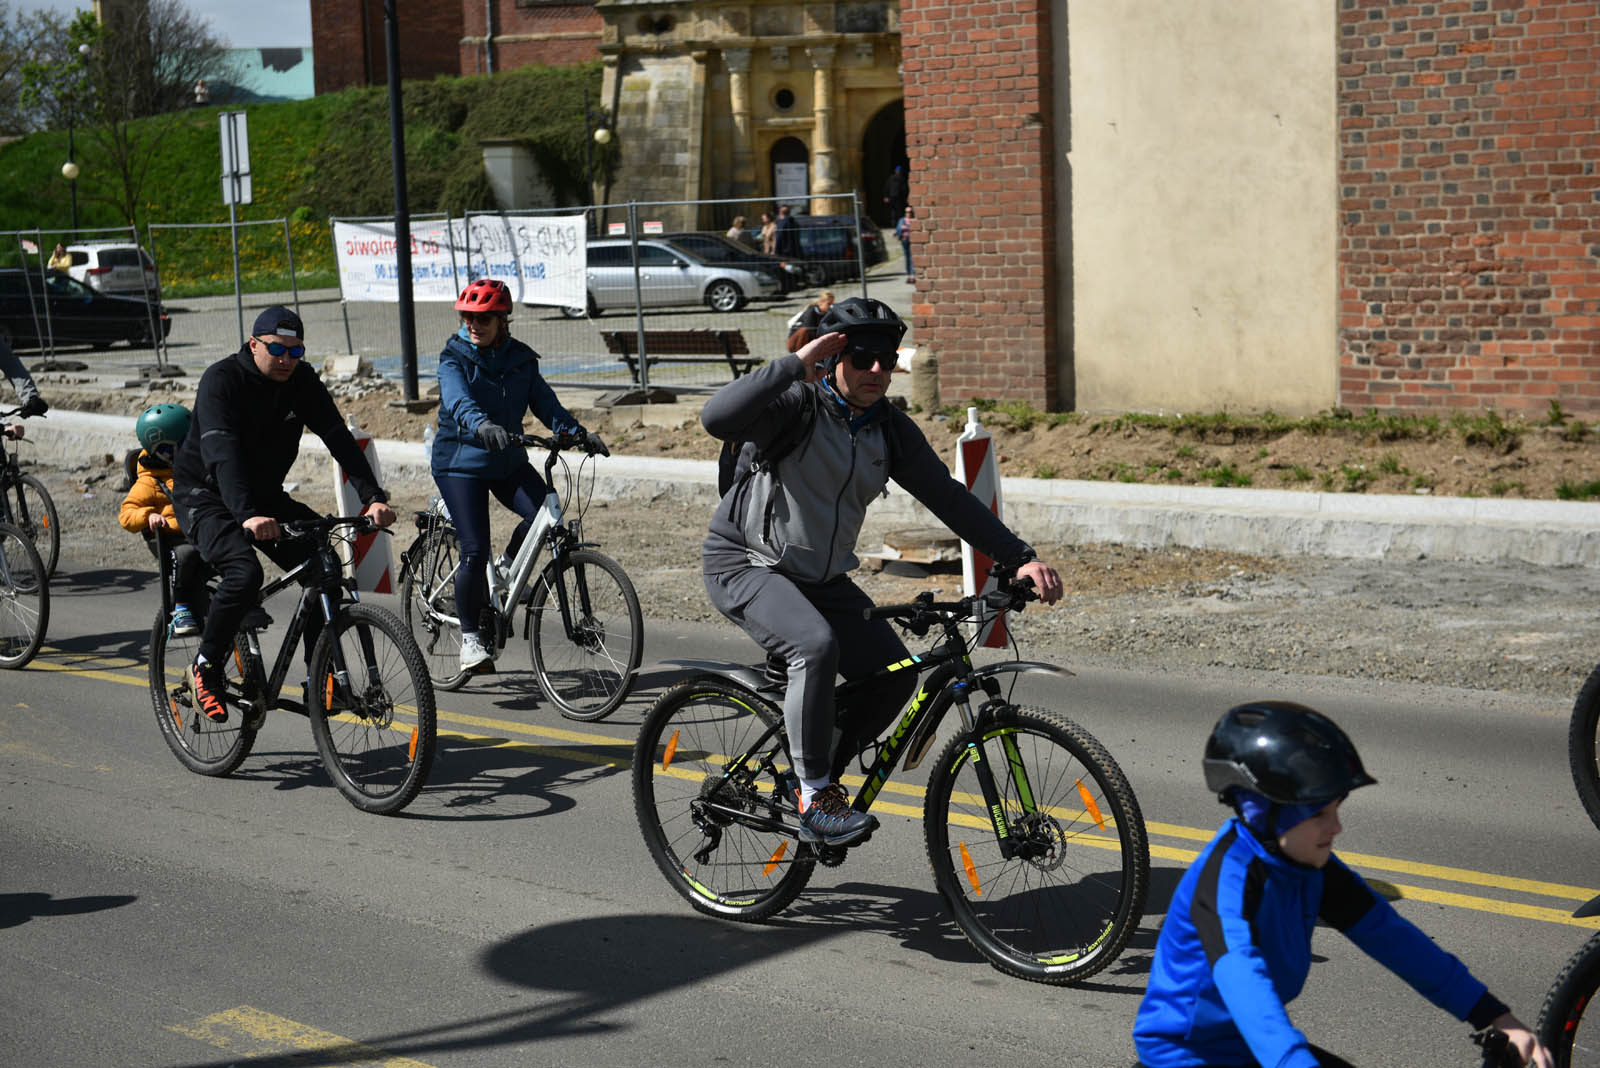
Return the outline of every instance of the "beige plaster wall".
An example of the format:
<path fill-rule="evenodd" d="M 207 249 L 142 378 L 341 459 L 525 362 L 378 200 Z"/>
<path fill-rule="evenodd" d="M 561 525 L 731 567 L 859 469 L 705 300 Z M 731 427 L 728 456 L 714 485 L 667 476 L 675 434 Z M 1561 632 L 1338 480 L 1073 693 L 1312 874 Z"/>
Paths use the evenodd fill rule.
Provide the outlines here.
<path fill-rule="evenodd" d="M 1060 235 L 1072 250 L 1069 281 L 1076 408 L 1084 410 L 1273 410 L 1300 414 L 1330 407 L 1337 399 L 1337 216 L 1336 5 L 1319 0 L 1064 0 L 1052 6 L 1067 22 L 1068 64 L 1056 63 L 1057 93 L 1067 95 L 1070 129 L 1056 133 L 1067 164 L 1059 179 L 1070 182 L 1070 231 Z"/>

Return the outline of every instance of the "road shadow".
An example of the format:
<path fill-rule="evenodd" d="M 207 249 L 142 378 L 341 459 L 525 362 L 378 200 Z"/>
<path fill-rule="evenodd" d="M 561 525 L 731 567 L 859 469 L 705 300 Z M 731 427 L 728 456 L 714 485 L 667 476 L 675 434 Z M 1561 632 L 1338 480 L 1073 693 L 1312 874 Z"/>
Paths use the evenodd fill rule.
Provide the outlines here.
<path fill-rule="evenodd" d="M 492 736 L 441 735 L 429 779 L 418 799 L 397 817 L 406 819 L 450 821 L 518 820 L 555 815 L 571 810 L 576 804 L 575 790 L 627 771 L 631 755 L 628 748 L 584 745 L 548 745 Z"/>
<path fill-rule="evenodd" d="M 37 918 L 81 915 L 125 906 L 138 899 L 132 895 L 100 895 L 79 897 L 59 898 L 47 893 L 0 893 L 0 929 L 15 927 Z"/>
<path fill-rule="evenodd" d="M 140 592 L 155 586 L 158 575 L 153 571 L 111 567 L 80 571 L 59 570 L 50 580 L 50 590 L 52 598 L 62 596 L 70 597 L 125 592 L 129 593 Z M 152 598 L 152 617 L 158 599 Z"/>
<path fill-rule="evenodd" d="M 73 636 L 48 640 L 49 660 L 67 666 L 75 666 L 71 659 L 80 657 L 93 662 L 108 657 L 120 657 L 137 661 L 142 666 L 148 660 L 150 631 L 146 630 L 106 632 Z M 85 667 L 103 667 L 106 665 L 90 663 Z"/>

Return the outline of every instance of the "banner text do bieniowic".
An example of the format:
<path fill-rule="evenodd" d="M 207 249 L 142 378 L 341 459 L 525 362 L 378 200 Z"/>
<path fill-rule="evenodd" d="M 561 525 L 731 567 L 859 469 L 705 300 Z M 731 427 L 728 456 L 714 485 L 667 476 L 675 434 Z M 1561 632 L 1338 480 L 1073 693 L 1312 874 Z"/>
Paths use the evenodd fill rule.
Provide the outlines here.
<path fill-rule="evenodd" d="M 506 282 L 518 304 L 583 307 L 586 302 L 586 223 L 583 215 L 571 216 L 492 216 L 411 221 L 410 238 L 413 301 L 453 301 L 469 281 L 487 277 Z M 392 220 L 333 221 L 333 232 L 343 299 L 349 301 L 398 302 L 399 287 L 394 225 Z"/>

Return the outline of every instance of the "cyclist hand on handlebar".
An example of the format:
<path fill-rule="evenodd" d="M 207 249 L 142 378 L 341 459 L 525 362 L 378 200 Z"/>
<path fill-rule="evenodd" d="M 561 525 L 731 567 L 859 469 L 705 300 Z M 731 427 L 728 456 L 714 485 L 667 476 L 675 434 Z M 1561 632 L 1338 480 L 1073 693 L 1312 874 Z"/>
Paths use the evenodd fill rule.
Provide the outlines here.
<path fill-rule="evenodd" d="M 385 501 L 374 501 L 363 511 L 362 515 L 373 523 L 377 529 L 386 529 L 396 521 L 396 512 Z"/>
<path fill-rule="evenodd" d="M 49 406 L 42 397 L 35 394 L 27 399 L 21 406 L 19 413 L 24 419 L 43 415 L 49 410 Z"/>
<path fill-rule="evenodd" d="M 8 439 L 14 440 L 23 438 L 25 434 L 25 429 L 23 425 L 19 423 L 5 426 L 3 430 L 4 437 Z"/>
<path fill-rule="evenodd" d="M 282 530 L 277 520 L 271 516 L 254 516 L 244 521 L 241 525 L 252 540 L 257 541 L 278 541 L 282 536 Z"/>
<path fill-rule="evenodd" d="M 1549 1050 L 1539 1043 L 1536 1035 L 1524 1025 L 1510 1012 L 1505 1012 L 1496 1018 L 1490 1025 L 1505 1034 L 1516 1052 L 1520 1063 L 1535 1068 L 1554 1068 L 1556 1062 Z"/>
<path fill-rule="evenodd" d="M 475 431 L 476 435 L 490 453 L 498 453 L 508 448 L 511 443 L 511 436 L 504 428 L 490 420 L 484 420 L 478 424 Z"/>
<path fill-rule="evenodd" d="M 1042 561 L 1032 560 L 1017 570 L 1017 580 L 1028 579 L 1032 581 L 1039 598 L 1044 604 L 1053 604 L 1062 598 L 1064 588 L 1058 573 Z"/>

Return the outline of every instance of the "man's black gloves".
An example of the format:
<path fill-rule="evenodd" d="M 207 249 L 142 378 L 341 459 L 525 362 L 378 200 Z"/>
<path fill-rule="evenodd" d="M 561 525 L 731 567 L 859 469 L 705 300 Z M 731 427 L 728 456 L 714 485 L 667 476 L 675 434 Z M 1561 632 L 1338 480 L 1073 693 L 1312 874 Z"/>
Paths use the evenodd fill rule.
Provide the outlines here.
<path fill-rule="evenodd" d="M 35 394 L 23 403 L 20 410 L 20 415 L 24 418 L 41 416 L 49 410 L 49 406 L 40 395 Z"/>

